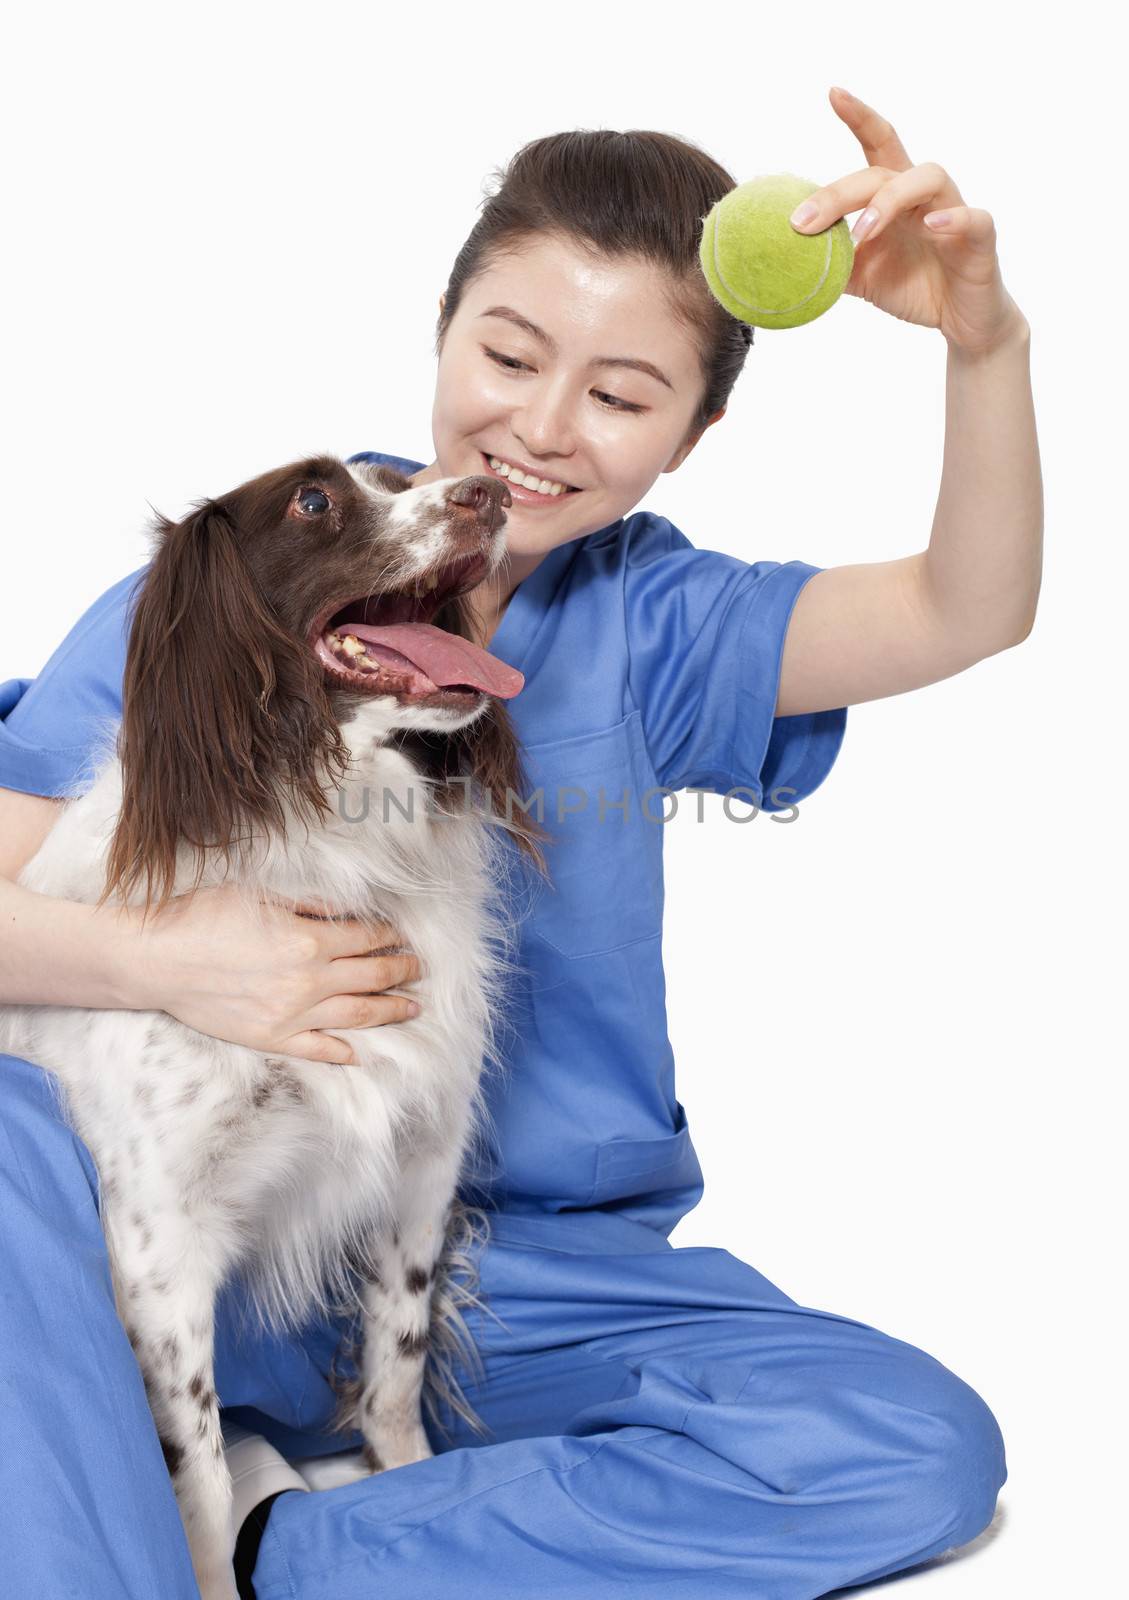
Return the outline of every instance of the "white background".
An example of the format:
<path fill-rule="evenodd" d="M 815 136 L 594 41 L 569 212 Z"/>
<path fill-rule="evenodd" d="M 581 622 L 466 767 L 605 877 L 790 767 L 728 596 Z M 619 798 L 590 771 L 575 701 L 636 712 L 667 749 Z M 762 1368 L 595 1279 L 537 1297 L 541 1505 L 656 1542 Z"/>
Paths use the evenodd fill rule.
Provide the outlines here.
<path fill-rule="evenodd" d="M 4 52 L 3 542 L 0 677 L 33 676 L 84 607 L 144 558 L 149 503 L 169 514 L 301 453 L 374 448 L 429 461 L 435 305 L 490 175 L 528 138 L 570 127 L 655 127 L 695 140 L 741 178 L 787 169 L 826 183 L 864 164 L 826 95 L 839 82 L 890 117 L 915 161 L 937 160 L 996 222 L 1004 281 L 1029 320 L 1046 504 L 1046 556 L 1039 618 L 1030 640 L 938 686 L 852 709 L 838 765 L 792 826 L 680 815 L 668 827 L 667 967 L 679 1089 L 708 1179 L 705 1200 L 674 1233 L 675 1244 L 725 1246 L 803 1303 L 854 1317 L 928 1350 L 981 1392 L 1003 1426 L 1010 1472 L 996 1525 L 967 1555 L 897 1581 L 941 1596 L 1102 1595 L 1115 1586 L 1113 1481 L 1123 1481 L 1123 1229 L 1118 1210 L 1124 1124 L 1114 1100 L 1124 1054 L 1113 940 L 1124 920 L 1119 803 L 1126 731 L 1119 647 L 1124 615 L 1125 138 L 1113 104 L 1124 95 L 1098 7 L 1076 4 L 1053 29 L 1026 8 L 953 4 L 929 13 L 899 5 L 648 9 L 577 4 L 412 10 L 393 22 L 362 6 L 45 7 L 9 26 Z M 814 325 L 758 336 L 725 420 L 645 501 L 703 545 L 743 556 L 833 565 L 903 556 L 927 545 L 943 460 L 944 340 L 847 297 Z"/>

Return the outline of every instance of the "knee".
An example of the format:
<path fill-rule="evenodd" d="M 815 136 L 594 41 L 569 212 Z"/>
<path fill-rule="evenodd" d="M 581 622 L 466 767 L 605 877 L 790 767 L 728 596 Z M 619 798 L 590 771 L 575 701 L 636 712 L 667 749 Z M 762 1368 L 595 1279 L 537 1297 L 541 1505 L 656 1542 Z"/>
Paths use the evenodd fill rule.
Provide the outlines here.
<path fill-rule="evenodd" d="M 818 1321 L 807 1328 L 809 1346 L 771 1373 L 757 1367 L 739 1395 L 743 1426 L 734 1459 L 783 1493 L 861 1492 L 870 1503 L 874 1531 L 905 1547 L 935 1553 L 970 1542 L 992 1521 L 998 1492 L 1007 1478 L 1003 1437 L 994 1414 L 976 1391 L 926 1352 L 864 1325 L 842 1322 L 831 1326 Z M 720 1426 L 730 1409 L 724 1405 L 708 1407 Z M 695 1431 L 703 1429 L 702 1411 L 694 1412 Z"/>
<path fill-rule="evenodd" d="M 995 1416 L 976 1390 L 934 1359 L 915 1350 L 908 1377 L 916 1396 L 911 1402 L 918 1414 L 913 1426 L 914 1468 L 899 1479 L 903 1496 L 912 1503 L 915 1522 L 934 1544 L 948 1551 L 970 1542 L 992 1522 L 999 1491 L 1007 1477 L 1004 1441 Z"/>

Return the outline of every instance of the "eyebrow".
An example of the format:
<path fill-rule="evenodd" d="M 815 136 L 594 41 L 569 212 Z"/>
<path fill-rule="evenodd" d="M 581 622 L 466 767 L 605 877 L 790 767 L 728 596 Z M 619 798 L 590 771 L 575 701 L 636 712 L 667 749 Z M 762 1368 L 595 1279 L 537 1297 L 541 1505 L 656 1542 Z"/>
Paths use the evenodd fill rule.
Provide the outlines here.
<path fill-rule="evenodd" d="M 508 306 L 493 306 L 479 316 L 484 317 L 499 317 L 508 320 L 539 342 L 554 356 L 559 353 L 558 346 L 548 333 L 523 315 Z M 620 356 L 616 357 L 595 357 L 589 364 L 593 367 L 619 367 L 639 371 L 654 378 L 673 391 L 674 386 L 664 372 L 651 362 L 637 358 Z"/>

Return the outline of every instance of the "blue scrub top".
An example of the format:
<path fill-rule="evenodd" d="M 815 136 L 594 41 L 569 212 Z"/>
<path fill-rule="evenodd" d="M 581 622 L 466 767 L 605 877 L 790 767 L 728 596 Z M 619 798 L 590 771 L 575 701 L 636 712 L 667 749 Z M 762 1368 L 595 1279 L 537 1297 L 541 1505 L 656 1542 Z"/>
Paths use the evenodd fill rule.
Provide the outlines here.
<path fill-rule="evenodd" d="M 703 1194 L 702 1173 L 675 1090 L 661 955 L 664 823 L 675 803 L 659 790 L 743 791 L 734 812 L 745 815 L 753 798 L 767 812 L 785 811 L 811 794 L 829 773 L 844 738 L 846 708 L 774 718 L 787 620 L 802 586 L 820 569 L 802 562 L 746 561 L 694 546 L 669 520 L 640 511 L 551 551 L 513 593 L 489 649 L 525 675 L 525 689 L 508 705 L 525 753 L 526 799 L 542 790 L 552 887 L 543 884 L 514 851 L 505 891 L 522 920 L 502 1040 L 506 1072 L 487 1079 L 495 1141 L 463 1192 L 515 1214 L 603 1207 L 668 1233 Z M 36 678 L 0 684 L 0 786 L 53 797 L 82 792 L 120 717 L 130 591 L 144 567 L 113 586 L 84 614 Z M 425 464 L 366 451 L 350 459 L 387 463 L 410 475 Z M 676 826 L 696 815 L 697 797 L 681 796 Z"/>

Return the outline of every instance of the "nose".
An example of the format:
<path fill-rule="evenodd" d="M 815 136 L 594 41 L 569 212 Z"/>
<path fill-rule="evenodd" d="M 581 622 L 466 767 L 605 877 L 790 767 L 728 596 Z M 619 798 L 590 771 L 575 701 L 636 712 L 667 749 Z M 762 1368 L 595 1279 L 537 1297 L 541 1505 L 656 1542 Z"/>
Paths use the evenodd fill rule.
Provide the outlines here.
<path fill-rule="evenodd" d="M 578 410 L 588 383 L 587 377 L 579 383 L 565 370 L 556 375 L 542 380 L 523 382 L 520 388 L 522 404 L 514 409 L 509 418 L 509 427 L 526 458 L 532 462 L 566 462 L 575 452 L 583 422 L 584 410 Z M 550 465 L 544 475 L 559 478 L 565 469 L 554 470 Z"/>
<path fill-rule="evenodd" d="M 505 521 L 503 508 L 512 506 L 512 497 L 504 482 L 482 475 L 475 475 L 460 480 L 449 493 L 447 498 L 450 505 L 471 511 L 482 528 L 491 533 Z"/>

